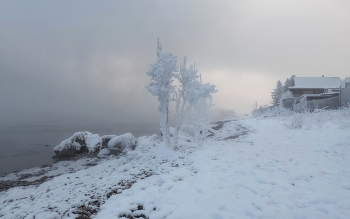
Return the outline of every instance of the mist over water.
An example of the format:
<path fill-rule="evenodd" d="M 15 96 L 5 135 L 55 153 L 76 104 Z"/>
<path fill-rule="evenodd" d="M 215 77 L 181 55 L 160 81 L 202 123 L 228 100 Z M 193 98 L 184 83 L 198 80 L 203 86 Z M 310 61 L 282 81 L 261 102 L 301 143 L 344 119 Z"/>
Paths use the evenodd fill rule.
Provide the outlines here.
<path fill-rule="evenodd" d="M 0 175 L 18 170 L 34 167 L 39 167 L 48 164 L 52 164 L 54 160 L 52 158 L 55 154 L 52 149 L 62 141 L 68 138 L 78 131 L 88 131 L 94 134 L 99 134 L 100 136 L 109 134 L 120 135 L 129 132 L 133 134 L 136 138 L 141 136 L 155 134 L 159 133 L 159 123 L 130 123 L 112 122 L 110 123 L 99 123 L 57 124 L 50 125 L 46 124 L 26 124 L 7 126 L 0 126 Z"/>

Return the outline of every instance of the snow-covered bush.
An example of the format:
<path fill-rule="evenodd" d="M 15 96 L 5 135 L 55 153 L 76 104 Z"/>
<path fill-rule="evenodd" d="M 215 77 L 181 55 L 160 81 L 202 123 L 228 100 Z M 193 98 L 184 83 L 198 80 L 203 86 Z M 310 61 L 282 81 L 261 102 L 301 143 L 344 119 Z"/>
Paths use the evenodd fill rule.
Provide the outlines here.
<path fill-rule="evenodd" d="M 303 113 L 305 114 L 309 114 L 308 118 L 310 124 L 314 124 L 320 126 L 328 122 L 333 121 L 340 123 L 342 127 L 347 127 L 347 123 L 349 123 L 350 117 L 350 108 L 346 107 L 336 110 L 328 110 L 320 109 L 316 110 L 312 113 Z"/>
<path fill-rule="evenodd" d="M 112 138 L 108 143 L 108 150 L 109 148 L 112 152 L 113 151 L 118 154 L 121 153 L 131 150 L 134 150 L 136 145 L 136 140 L 134 136 L 130 133 L 128 133 Z"/>
<path fill-rule="evenodd" d="M 270 107 L 269 109 L 263 110 L 259 109 L 253 110 L 252 115 L 254 117 L 264 116 L 265 117 L 283 117 L 292 115 L 295 113 L 292 110 L 284 108 L 278 107 Z"/>
<path fill-rule="evenodd" d="M 339 116 L 341 120 L 340 122 L 341 124 L 341 128 L 344 129 L 348 127 L 350 127 L 350 105 L 349 103 L 347 107 L 343 107 L 340 111 Z M 345 117 L 348 120 L 344 120 Z"/>
<path fill-rule="evenodd" d="M 289 117 L 287 121 L 284 122 L 284 126 L 290 129 L 301 129 L 303 125 L 304 117 L 304 115 L 303 114 L 299 114 L 295 113 L 293 116 Z"/>
<path fill-rule="evenodd" d="M 288 119 L 284 122 L 284 126 L 291 129 L 299 129 L 303 127 L 307 129 L 311 129 L 314 126 L 322 126 L 327 123 L 331 122 L 335 122 L 339 123 L 339 128 L 344 129 L 350 126 L 350 108 L 345 107 L 337 110 L 328 110 L 320 109 L 316 110 L 313 112 L 308 111 L 304 111 L 300 113 L 293 112 L 292 115 L 286 115 L 286 119 Z"/>
<path fill-rule="evenodd" d="M 148 136 L 143 136 L 136 139 L 136 146 L 135 150 L 143 152 L 143 153 L 148 152 L 153 148 L 155 148 L 158 143 L 158 137 L 155 133 L 154 135 Z"/>

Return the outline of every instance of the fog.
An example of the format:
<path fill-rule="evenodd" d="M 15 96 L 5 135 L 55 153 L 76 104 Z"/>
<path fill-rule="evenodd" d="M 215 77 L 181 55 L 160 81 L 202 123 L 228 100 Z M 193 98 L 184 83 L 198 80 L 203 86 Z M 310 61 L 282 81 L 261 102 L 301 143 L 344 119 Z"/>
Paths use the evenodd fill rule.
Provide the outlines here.
<path fill-rule="evenodd" d="M 190 62 L 195 62 L 204 82 L 216 84 L 218 90 L 213 99 L 216 109 L 235 110 L 238 114 L 250 113 L 256 100 L 261 105 L 270 104 L 270 93 L 278 80 L 283 81 L 292 74 L 306 77 L 323 75 L 344 78 L 350 75 L 350 3 L 346 1 L 189 1 L 182 0 L 178 1 L 124 1 L 1 1 L 0 6 L 0 120 L 2 124 L 65 122 L 81 120 L 95 122 L 128 122 L 132 123 L 157 121 L 159 117 L 157 99 L 145 90 L 150 78 L 146 74 L 150 64 L 156 60 L 156 38 L 160 37 L 164 51 L 170 52 L 178 56 L 178 62 L 185 54 Z"/>

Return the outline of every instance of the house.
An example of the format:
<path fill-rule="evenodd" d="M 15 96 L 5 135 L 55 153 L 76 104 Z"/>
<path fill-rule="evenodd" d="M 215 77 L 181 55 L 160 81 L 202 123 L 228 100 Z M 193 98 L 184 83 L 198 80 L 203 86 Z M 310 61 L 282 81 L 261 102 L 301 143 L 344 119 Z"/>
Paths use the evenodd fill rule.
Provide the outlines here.
<path fill-rule="evenodd" d="M 346 77 L 348 78 L 345 78 L 342 84 L 342 88 L 350 88 L 350 77 Z"/>
<path fill-rule="evenodd" d="M 339 107 L 341 103 L 340 100 L 339 95 L 342 85 L 342 83 L 339 77 L 320 77 L 293 77 L 293 85 L 283 92 L 291 91 L 292 97 L 286 99 L 281 102 L 283 107 L 292 109 L 295 111 L 299 111 L 308 110 L 313 111 L 316 109 L 324 109 L 322 108 L 331 109 L 335 109 Z"/>
<path fill-rule="evenodd" d="M 301 97 L 302 95 L 319 94 L 326 93 L 339 92 L 339 89 L 342 85 L 341 81 L 339 77 L 294 77 L 294 86 L 289 87 L 286 91 L 288 91 L 289 90 L 292 94 L 294 98 L 297 97 Z M 350 78 L 349 81 L 350 83 Z"/>

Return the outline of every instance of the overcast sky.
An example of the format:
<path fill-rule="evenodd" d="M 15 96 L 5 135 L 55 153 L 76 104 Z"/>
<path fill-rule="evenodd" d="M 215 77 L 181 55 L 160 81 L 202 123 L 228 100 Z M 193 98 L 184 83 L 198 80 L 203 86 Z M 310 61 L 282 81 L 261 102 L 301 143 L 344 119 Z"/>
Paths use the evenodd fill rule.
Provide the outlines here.
<path fill-rule="evenodd" d="M 181 0 L 166 1 L 162 0 L 85 1 L 0 1 L 0 119 L 1 123 L 51 119 L 88 118 L 98 121 L 153 121 L 159 118 L 157 99 L 145 90 L 150 78 L 146 74 L 150 64 L 156 60 L 156 37 L 161 38 L 163 49 L 176 55 L 180 63 L 185 54 L 189 61 L 196 63 L 196 67 L 202 75 L 203 81 L 215 84 L 219 90 L 213 97 L 218 109 L 233 109 L 239 114 L 250 113 L 256 100 L 259 105 L 269 104 L 271 100 L 270 93 L 278 80 L 283 81 L 293 74 L 297 76 L 328 76 L 344 78 L 350 75 L 350 1 L 290 0 L 259 1 Z"/>

